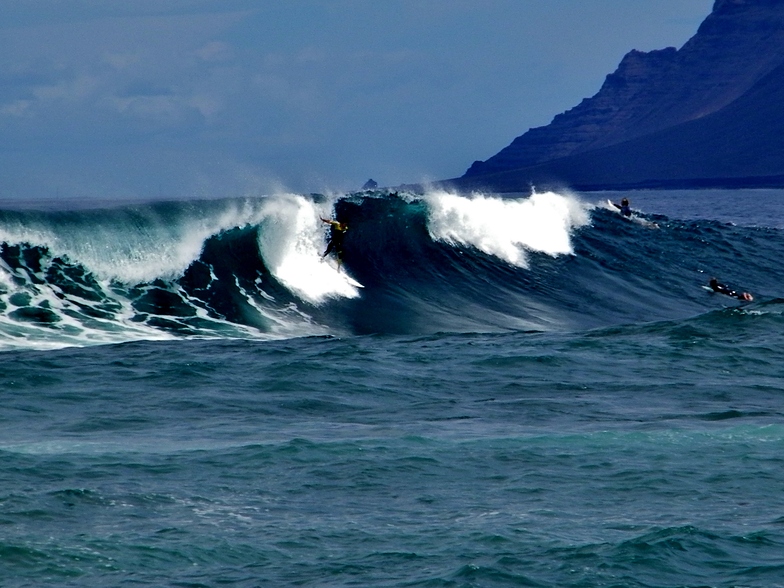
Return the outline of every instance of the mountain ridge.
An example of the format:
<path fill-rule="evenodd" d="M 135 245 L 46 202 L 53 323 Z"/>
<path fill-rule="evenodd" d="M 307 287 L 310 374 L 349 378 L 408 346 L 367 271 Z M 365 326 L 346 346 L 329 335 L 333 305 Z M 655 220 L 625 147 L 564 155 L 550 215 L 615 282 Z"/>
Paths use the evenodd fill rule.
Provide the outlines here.
<path fill-rule="evenodd" d="M 488 160 L 475 162 L 462 177 L 447 181 L 461 188 L 488 188 L 500 191 L 524 191 L 532 184 L 562 184 L 585 189 L 608 189 L 663 186 L 714 186 L 746 184 L 783 185 L 784 165 L 775 155 L 783 153 L 784 117 L 778 115 L 774 105 L 784 103 L 784 3 L 779 0 L 716 0 L 713 9 L 694 35 L 679 50 L 672 47 L 646 52 L 632 50 L 624 56 L 615 72 L 608 75 L 598 93 L 554 118 L 549 125 L 530 129 Z"/>

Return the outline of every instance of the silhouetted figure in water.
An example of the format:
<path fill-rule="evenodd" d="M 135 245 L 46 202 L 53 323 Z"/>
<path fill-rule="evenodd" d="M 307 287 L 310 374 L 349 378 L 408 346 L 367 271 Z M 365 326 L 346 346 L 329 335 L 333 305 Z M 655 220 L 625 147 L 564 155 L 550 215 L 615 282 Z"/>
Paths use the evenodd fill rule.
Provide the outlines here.
<path fill-rule="evenodd" d="M 713 291 L 719 293 L 746 301 L 752 301 L 753 297 L 750 293 L 746 292 L 739 293 L 731 289 L 727 285 L 720 283 L 715 277 L 710 279 L 709 286 Z"/>
<path fill-rule="evenodd" d="M 348 228 L 347 224 L 335 220 L 325 219 L 320 217 L 323 222 L 330 225 L 330 233 L 327 242 L 327 246 L 322 256 L 323 259 L 332 252 L 338 261 L 338 270 L 340 270 L 344 251 L 343 248 L 343 242 L 345 234 Z"/>
<path fill-rule="evenodd" d="M 629 202 L 628 198 L 624 198 L 621 200 L 621 204 L 611 203 L 617 208 L 618 208 L 621 214 L 626 217 L 630 217 L 632 213 Z"/>

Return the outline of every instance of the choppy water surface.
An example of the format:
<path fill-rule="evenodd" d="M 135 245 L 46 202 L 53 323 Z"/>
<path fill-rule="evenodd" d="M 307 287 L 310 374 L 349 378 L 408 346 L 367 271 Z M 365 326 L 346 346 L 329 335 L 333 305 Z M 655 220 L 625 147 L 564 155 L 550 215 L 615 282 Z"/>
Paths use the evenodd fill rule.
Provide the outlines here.
<path fill-rule="evenodd" d="M 765 191 L 755 218 L 743 204 L 746 192 L 630 193 L 636 217 L 624 220 L 604 202 L 621 194 L 547 194 L 516 198 L 366 193 L 333 199 L 292 195 L 246 200 L 151 204 L 107 209 L 0 211 L 0 395 L 0 582 L 4 586 L 778 586 L 784 585 L 784 430 L 781 407 L 782 319 L 780 218 L 771 215 L 782 194 Z M 333 215 L 349 224 L 343 268 L 319 259 L 326 239 L 318 215 Z M 750 305 L 702 289 L 713 275 L 756 296 Z M 677 210 L 689 198 L 688 215 Z"/>

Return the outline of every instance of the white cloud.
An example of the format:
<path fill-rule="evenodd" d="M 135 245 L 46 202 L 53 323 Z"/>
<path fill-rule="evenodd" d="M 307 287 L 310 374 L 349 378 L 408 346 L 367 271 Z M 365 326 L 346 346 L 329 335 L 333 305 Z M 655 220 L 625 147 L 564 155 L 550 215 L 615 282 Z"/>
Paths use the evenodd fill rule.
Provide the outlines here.
<path fill-rule="evenodd" d="M 172 96 L 165 96 L 154 96 L 114 97 L 111 101 L 117 112 L 143 119 L 154 120 L 167 125 L 175 124 L 184 118 L 187 106 L 182 99 Z"/>
<path fill-rule="evenodd" d="M 222 62 L 227 61 L 233 57 L 233 51 L 230 45 L 224 42 L 216 41 L 212 41 L 207 43 L 194 53 L 205 62 Z"/>
<path fill-rule="evenodd" d="M 65 80 L 53 85 L 35 87 L 32 94 L 41 102 L 47 102 L 60 100 L 68 102 L 80 102 L 92 94 L 99 87 L 99 82 L 96 77 L 83 74 L 69 80 Z"/>
<path fill-rule="evenodd" d="M 103 62 L 107 63 L 116 70 L 122 70 L 127 68 L 140 62 L 140 57 L 138 53 L 134 52 L 128 52 L 110 53 L 112 52 L 104 54 L 103 58 Z"/>
<path fill-rule="evenodd" d="M 8 116 L 21 117 L 30 114 L 31 100 L 17 100 L 0 106 L 0 114 Z"/>
<path fill-rule="evenodd" d="M 27 169 L 38 169 L 45 155 L 62 167 L 62 177 L 72 177 L 68 167 L 83 161 L 86 179 L 104 175 L 120 186 L 136 173 L 141 191 L 150 183 L 180 186 L 185 162 L 214 174 L 210 165 L 251 164 L 282 178 L 293 188 L 365 181 L 370 174 L 383 182 L 410 181 L 425 175 L 448 177 L 461 173 L 474 159 L 489 156 L 530 125 L 543 124 L 590 92 L 593 76 L 600 82 L 640 31 L 628 25 L 632 14 L 707 14 L 711 0 L 662 0 L 626 9 L 629 0 L 608 0 L 587 8 L 570 0 L 495 0 L 486 4 L 468 0 L 387 0 L 383 2 L 300 0 L 291 3 L 250 0 L 139 0 L 135 2 L 8 0 L 14 6 L 0 21 L 0 182 L 30 186 L 31 175 L 10 159 L 26 157 Z M 579 52 L 575 67 L 555 70 L 550 66 L 568 45 L 569 64 Z M 662 26 L 654 19 L 635 19 L 646 29 Z M 111 162 L 101 167 L 96 153 Z M 552 46 L 552 38 L 569 40 Z"/>
<path fill-rule="evenodd" d="M 204 95 L 194 95 L 187 100 L 188 105 L 199 111 L 200 114 L 206 118 L 209 118 L 223 110 L 223 105 L 221 101 L 215 97 Z"/>

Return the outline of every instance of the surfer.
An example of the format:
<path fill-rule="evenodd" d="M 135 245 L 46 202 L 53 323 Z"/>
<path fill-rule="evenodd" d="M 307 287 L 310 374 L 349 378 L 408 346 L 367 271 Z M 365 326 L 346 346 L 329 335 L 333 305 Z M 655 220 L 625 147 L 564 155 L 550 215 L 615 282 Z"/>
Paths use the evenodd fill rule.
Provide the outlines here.
<path fill-rule="evenodd" d="M 348 228 L 347 224 L 334 220 L 326 219 L 320 217 L 323 222 L 330 225 L 330 233 L 327 241 L 327 245 L 326 249 L 322 255 L 322 259 L 333 252 L 337 260 L 339 271 L 342 262 L 343 254 L 343 239 Z"/>
<path fill-rule="evenodd" d="M 621 214 L 626 217 L 630 217 L 632 213 L 629 202 L 628 198 L 623 198 L 620 204 L 612 203 L 616 208 L 618 208 Z"/>
<path fill-rule="evenodd" d="M 747 292 L 738 293 L 730 288 L 726 285 L 721 283 L 714 277 L 710 279 L 709 285 L 712 291 L 732 297 L 738 298 L 739 300 L 752 301 L 754 296 Z"/>

